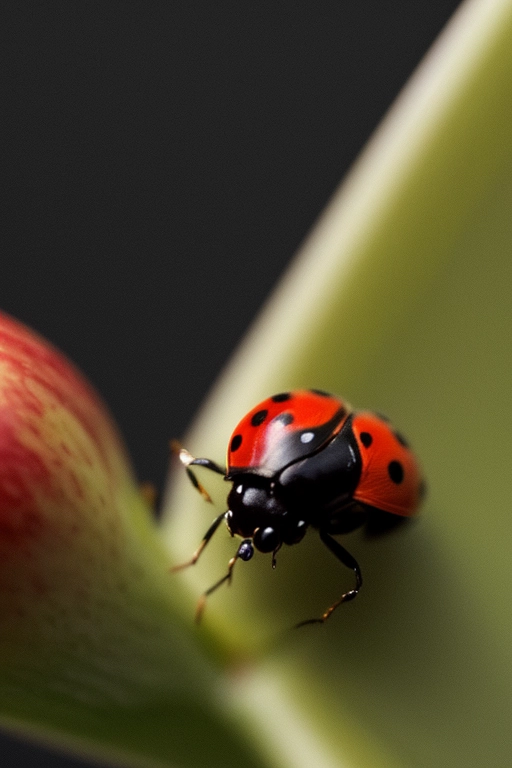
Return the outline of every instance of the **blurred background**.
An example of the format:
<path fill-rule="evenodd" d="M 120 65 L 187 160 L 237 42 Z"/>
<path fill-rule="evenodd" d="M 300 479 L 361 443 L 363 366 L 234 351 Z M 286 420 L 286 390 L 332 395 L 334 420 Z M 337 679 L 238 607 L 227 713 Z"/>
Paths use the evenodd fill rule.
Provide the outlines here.
<path fill-rule="evenodd" d="M 152 480 L 161 491 L 165 478 L 169 437 L 182 435 L 205 394 L 327 201 L 399 91 L 459 3 L 453 0 L 335 0 L 312 3 L 187 3 L 118 1 L 21 3 L 4 4 L 0 13 L 3 113 L 8 132 L 3 144 L 0 307 L 38 330 L 74 360 L 102 394 L 123 432 L 140 480 Z M 0 737 L 1 768 L 26 765 L 50 768 L 79 768 L 91 764 L 61 756 L 6 735 Z"/>

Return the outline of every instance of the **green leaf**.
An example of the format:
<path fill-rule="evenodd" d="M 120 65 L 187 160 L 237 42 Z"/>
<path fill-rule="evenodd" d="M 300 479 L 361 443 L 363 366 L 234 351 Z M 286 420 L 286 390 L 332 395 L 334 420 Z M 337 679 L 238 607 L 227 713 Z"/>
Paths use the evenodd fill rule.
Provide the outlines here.
<path fill-rule="evenodd" d="M 186 442 L 192 452 L 221 462 L 233 426 L 252 405 L 275 391 L 309 385 L 340 393 L 355 405 L 387 412 L 409 437 L 424 464 L 430 492 L 419 522 L 393 537 L 366 543 L 358 533 L 345 539 L 362 566 L 366 584 L 356 602 L 339 609 L 325 627 L 307 627 L 271 645 L 280 631 L 301 619 L 317 615 L 352 582 L 310 534 L 301 545 L 280 551 L 275 573 L 263 555 L 236 567 L 232 589 L 219 590 L 208 602 L 201 636 L 231 667 L 244 658 L 247 668 L 231 687 L 230 705 L 246 713 L 248 733 L 268 753 L 270 765 L 311 765 L 314 752 L 317 765 L 509 765 L 512 677 L 510 586 L 512 582 L 511 538 L 512 376 L 512 3 L 502 0 L 466 1 L 420 68 L 325 213 L 208 400 Z M 166 537 L 177 562 L 189 558 L 214 515 L 181 477 L 169 499 Z M 189 616 L 195 599 L 221 575 L 236 545 L 218 532 L 198 564 L 179 576 L 190 593 Z M 221 508 L 226 490 L 220 479 L 201 476 Z"/>

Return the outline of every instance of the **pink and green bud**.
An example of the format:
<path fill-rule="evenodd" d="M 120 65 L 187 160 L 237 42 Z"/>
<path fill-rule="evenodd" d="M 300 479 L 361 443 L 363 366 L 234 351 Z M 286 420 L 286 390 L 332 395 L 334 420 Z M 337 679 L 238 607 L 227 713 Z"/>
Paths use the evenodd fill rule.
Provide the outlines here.
<path fill-rule="evenodd" d="M 115 426 L 100 399 L 73 366 L 49 344 L 12 319 L 0 313 L 0 723 L 66 745 L 85 745 L 90 754 L 122 756 L 123 764 L 143 765 L 156 759 L 159 764 L 174 764 L 180 754 L 196 760 L 206 749 L 223 761 L 239 751 L 211 700 L 215 697 L 212 671 L 185 635 L 179 615 L 179 584 L 169 573 L 167 554 L 149 508 L 138 487 Z"/>
<path fill-rule="evenodd" d="M 143 544 L 135 540 L 141 525 L 148 531 L 150 519 L 115 427 L 97 395 L 68 361 L 49 345 L 18 323 L 5 316 L 0 316 L 0 608 L 2 619 L 0 638 L 3 648 L 0 664 L 23 656 L 28 643 L 36 650 L 43 641 L 48 644 L 48 651 L 59 652 L 68 643 L 83 645 L 98 639 L 100 615 L 133 584 L 145 579 L 140 572 Z M 160 550 L 159 559 L 163 570 L 163 554 Z"/>

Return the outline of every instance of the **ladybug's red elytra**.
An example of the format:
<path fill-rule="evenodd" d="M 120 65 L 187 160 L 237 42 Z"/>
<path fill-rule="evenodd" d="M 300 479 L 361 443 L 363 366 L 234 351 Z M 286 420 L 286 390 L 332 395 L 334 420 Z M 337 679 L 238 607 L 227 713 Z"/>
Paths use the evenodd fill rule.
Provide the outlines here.
<path fill-rule="evenodd" d="M 212 501 L 190 467 L 201 466 L 220 474 L 233 485 L 227 499 L 228 509 L 214 520 L 191 559 L 172 570 L 177 570 L 194 564 L 222 521 L 226 521 L 229 532 L 243 539 L 229 564 L 227 573 L 203 594 L 196 615 L 200 620 L 207 596 L 226 581 L 230 581 L 234 565 L 238 559 L 246 561 L 252 558 L 255 549 L 272 555 L 272 567 L 276 565 L 276 554 L 282 546 L 300 543 L 309 526 L 318 530 L 321 540 L 340 561 L 355 574 L 355 586 L 345 593 L 318 618 L 306 620 L 297 625 L 325 622 L 338 606 L 356 597 L 362 584 L 361 570 L 356 560 L 333 536 L 350 532 L 362 526 L 375 533 L 390 529 L 416 513 L 423 493 L 424 485 L 416 458 L 404 439 L 383 416 L 364 411 L 354 411 L 341 399 L 320 390 L 285 391 L 261 402 L 242 419 L 233 432 L 227 451 L 227 470 L 206 458 L 195 458 L 175 442 L 171 446 L 185 466 L 191 482 L 207 500 Z"/>

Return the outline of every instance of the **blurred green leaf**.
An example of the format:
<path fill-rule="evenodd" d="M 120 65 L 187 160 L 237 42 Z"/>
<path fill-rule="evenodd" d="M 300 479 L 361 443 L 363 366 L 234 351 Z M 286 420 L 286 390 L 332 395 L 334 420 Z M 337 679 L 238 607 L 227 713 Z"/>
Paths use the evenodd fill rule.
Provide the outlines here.
<path fill-rule="evenodd" d="M 0 723 L 27 735 L 131 765 L 195 766 L 205 761 L 218 767 L 232 760 L 255 766 L 260 764 L 237 733 L 234 716 L 219 706 L 222 683 L 218 672 L 184 630 L 178 611 L 180 584 L 170 579 L 167 555 L 149 509 L 136 484 L 117 432 L 104 406 L 84 379 L 58 351 L 19 323 L 0 312 L 0 616 Z"/>

